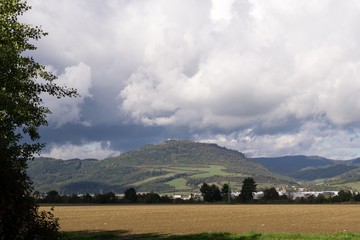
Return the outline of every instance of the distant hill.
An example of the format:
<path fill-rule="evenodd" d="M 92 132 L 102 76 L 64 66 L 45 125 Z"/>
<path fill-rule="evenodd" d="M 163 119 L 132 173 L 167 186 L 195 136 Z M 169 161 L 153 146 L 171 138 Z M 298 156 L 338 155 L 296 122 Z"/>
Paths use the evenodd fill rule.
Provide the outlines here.
<path fill-rule="evenodd" d="M 27 171 L 35 186 L 35 189 L 46 193 L 49 189 L 53 189 L 60 190 L 64 186 L 68 185 L 76 181 L 79 182 L 86 182 L 94 173 L 99 165 L 99 160 L 86 160 L 74 159 L 65 161 L 60 159 L 47 158 L 41 157 L 29 162 L 28 164 L 29 166 Z"/>
<path fill-rule="evenodd" d="M 325 180 L 324 183 L 331 185 L 346 185 L 351 187 L 356 186 L 355 189 L 358 189 L 356 190 L 360 191 L 360 168 L 358 167 L 354 169 L 333 177 Z"/>
<path fill-rule="evenodd" d="M 122 154 L 118 156 L 100 161 L 92 159 L 83 160 L 75 159 L 65 161 L 57 159 L 39 158 L 29 163 L 28 173 L 34 183 L 36 189 L 43 192 L 55 189 L 61 193 L 95 193 L 112 191 L 117 192 L 123 192 L 126 188 L 133 186 L 139 191 L 174 192 L 185 192 L 198 191 L 199 185 L 203 182 L 222 184 L 229 182 L 235 188 L 239 188 L 244 177 L 252 176 L 259 184 L 263 183 L 272 184 L 293 182 L 290 178 L 279 175 L 270 171 L 262 165 L 251 159 L 246 159 L 242 153 L 212 144 L 184 141 L 171 140 L 159 144 L 147 145 L 138 149 Z"/>
<path fill-rule="evenodd" d="M 353 165 L 358 166 L 360 167 L 360 158 L 357 158 L 355 159 L 344 161 L 344 163 Z"/>
<path fill-rule="evenodd" d="M 360 159 L 356 159 L 344 161 L 340 160 L 333 160 L 321 157 L 315 156 L 304 156 L 301 155 L 297 156 L 288 156 L 269 158 L 256 158 L 255 160 L 263 165 L 272 171 L 286 176 L 300 180 L 305 180 L 310 181 L 318 179 L 322 179 L 331 178 L 338 176 L 351 171 L 358 168 L 360 164 Z"/>
<path fill-rule="evenodd" d="M 233 190 L 240 190 L 243 179 L 250 176 L 254 178 L 260 188 L 278 185 L 289 184 L 296 185 L 298 181 L 307 186 L 318 188 L 351 187 L 360 190 L 360 158 L 344 161 L 337 161 L 316 156 L 287 156 L 281 157 L 248 159 L 242 153 L 212 144 L 184 141 L 171 140 L 158 144 L 147 145 L 111 158 L 100 161 L 95 159 L 76 159 L 66 160 L 47 158 L 38 158 L 29 163 L 28 173 L 34 183 L 35 189 L 44 192 L 56 190 L 62 193 L 103 193 L 111 191 L 119 193 L 130 187 L 135 187 L 137 191 L 153 191 L 161 193 L 188 193 L 199 190 L 199 186 L 204 182 L 221 185 L 229 182 Z"/>
<path fill-rule="evenodd" d="M 330 165 L 335 161 L 324 158 L 316 156 L 306 156 L 300 155 L 298 156 L 288 156 L 268 158 L 264 157 L 260 158 L 255 158 L 256 161 L 260 163 L 266 167 L 270 170 L 277 173 L 289 176 L 293 173 L 298 171 L 304 168 L 311 167 L 316 167 Z"/>
<path fill-rule="evenodd" d="M 328 166 L 312 167 L 301 169 L 297 171 L 289 175 L 295 179 L 308 180 L 325 179 L 334 177 L 358 168 L 358 167 L 354 166 L 350 166 L 345 164 L 339 164 L 330 165 Z"/>

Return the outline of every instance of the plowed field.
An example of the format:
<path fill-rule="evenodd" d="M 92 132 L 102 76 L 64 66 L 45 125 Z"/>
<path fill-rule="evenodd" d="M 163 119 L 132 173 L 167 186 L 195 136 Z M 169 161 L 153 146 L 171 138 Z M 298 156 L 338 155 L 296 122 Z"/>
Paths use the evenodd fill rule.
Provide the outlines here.
<path fill-rule="evenodd" d="M 55 206 L 55 216 L 60 218 L 61 231 L 125 231 L 131 234 L 144 233 L 183 234 L 209 232 L 218 232 L 241 233 L 251 231 L 251 230 L 262 233 L 331 233 L 347 231 L 352 232 L 360 232 L 360 205 L 131 205 L 127 206 L 121 205 L 105 206 L 98 205 L 94 206 Z M 41 209 L 48 209 L 46 206 Z"/>

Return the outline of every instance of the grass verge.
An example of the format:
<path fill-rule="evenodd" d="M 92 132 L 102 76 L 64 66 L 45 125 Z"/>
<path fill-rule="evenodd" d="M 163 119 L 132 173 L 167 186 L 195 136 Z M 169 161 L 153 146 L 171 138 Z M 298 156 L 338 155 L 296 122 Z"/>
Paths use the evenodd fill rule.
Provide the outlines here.
<path fill-rule="evenodd" d="M 147 234 L 137 234 L 133 235 L 125 232 L 119 232 L 113 231 L 111 232 L 66 232 L 62 233 L 62 239 L 67 240 L 103 240 L 150 240 L 285 240 L 292 239 L 315 240 L 337 240 L 360 239 L 360 233 L 354 233 L 344 232 L 333 234 L 301 234 L 303 233 L 295 234 L 278 233 L 274 234 L 264 234 L 252 232 L 242 234 L 220 233 L 202 233 L 198 234 L 176 235 Z"/>

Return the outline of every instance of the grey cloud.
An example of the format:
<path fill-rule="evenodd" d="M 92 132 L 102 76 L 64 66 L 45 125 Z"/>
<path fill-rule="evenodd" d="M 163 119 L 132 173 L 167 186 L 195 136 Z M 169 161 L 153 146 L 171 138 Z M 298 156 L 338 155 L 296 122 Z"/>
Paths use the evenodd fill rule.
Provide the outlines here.
<path fill-rule="evenodd" d="M 110 142 L 113 149 L 121 152 L 126 151 L 151 143 L 158 143 L 168 139 L 186 139 L 191 134 L 187 128 L 174 128 L 170 127 L 166 128 L 159 126 L 145 127 L 141 125 L 129 124 L 117 124 L 109 125 L 105 124 L 89 126 L 85 126 L 81 124 L 68 124 L 59 128 L 45 127 L 41 128 L 41 141 L 47 143 L 47 149 L 44 151 L 49 151 L 53 145 L 59 146 L 68 144 L 73 145 L 80 145 L 85 143 L 94 142 L 105 143 Z"/>
<path fill-rule="evenodd" d="M 358 99 L 360 59 L 359 50 L 360 30 L 357 26 L 360 19 L 360 4 L 357 0 L 341 1 L 332 0 L 322 1 L 233 0 L 229 1 L 83 1 L 35 1 L 31 0 L 33 8 L 24 19 L 42 27 L 51 34 L 39 42 L 35 58 L 64 75 L 66 68 L 74 68 L 83 62 L 82 70 L 88 69 L 91 74 L 87 77 L 78 77 L 78 83 L 72 82 L 75 86 L 84 91 L 87 98 L 63 105 L 49 101 L 54 113 L 49 119 L 51 126 L 61 123 L 59 129 L 43 130 L 46 142 L 81 144 L 85 141 L 106 142 L 111 140 L 111 148 L 116 150 L 127 149 L 144 143 L 155 142 L 168 138 L 181 138 L 213 141 L 254 155 L 295 153 L 328 154 L 335 156 L 342 154 L 349 156 L 360 155 L 356 149 L 359 143 L 353 136 L 360 122 L 360 103 Z M 348 145 L 335 150 L 330 147 L 344 140 Z M 67 105 L 73 110 L 70 115 L 62 114 Z M 117 140 L 115 132 L 122 136 Z"/>

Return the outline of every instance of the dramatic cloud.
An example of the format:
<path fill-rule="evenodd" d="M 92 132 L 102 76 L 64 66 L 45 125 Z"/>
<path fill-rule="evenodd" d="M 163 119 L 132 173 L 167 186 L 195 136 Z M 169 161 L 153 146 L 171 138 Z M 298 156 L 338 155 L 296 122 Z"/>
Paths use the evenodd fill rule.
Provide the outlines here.
<path fill-rule="evenodd" d="M 121 92 L 121 108 L 130 113 L 134 119 L 145 124 L 165 125 L 170 124 L 183 124 L 198 127 L 206 127 L 217 126 L 225 129 L 243 127 L 253 123 L 266 121 L 273 125 L 280 118 L 291 116 L 301 119 L 323 116 L 327 120 L 336 125 L 356 124 L 360 119 L 352 112 L 360 110 L 360 103 L 357 99 L 357 90 L 360 86 L 360 82 L 355 79 L 359 76 L 359 57 L 353 52 L 359 48 L 355 44 L 354 28 L 349 29 L 345 26 L 355 26 L 357 20 L 354 16 L 353 6 L 344 4 L 342 8 L 330 3 L 326 6 L 291 1 L 280 5 L 258 2 L 248 3 L 239 0 L 233 4 L 225 19 L 215 17 L 216 21 L 210 17 L 209 22 L 192 31 L 185 25 L 181 24 L 181 18 L 168 21 L 162 30 L 163 36 L 157 43 L 149 47 L 153 48 L 151 57 L 128 78 L 128 84 Z M 189 76 L 186 71 L 186 65 L 190 62 L 197 67 L 195 74 Z M 161 12 L 165 19 L 169 19 L 168 12 Z M 348 15 L 343 15 L 344 7 Z M 195 61 L 192 56 L 197 56 Z"/>
<path fill-rule="evenodd" d="M 65 144 L 60 146 L 54 145 L 56 146 L 51 146 L 51 150 L 42 156 L 46 156 L 55 158 L 60 159 L 71 159 L 75 157 L 82 159 L 89 158 L 90 155 L 93 158 L 99 159 L 103 159 L 110 156 L 116 156 L 121 153 L 117 151 L 111 150 L 111 146 L 109 142 L 105 143 L 95 142 L 89 142 L 83 145 L 79 145 Z"/>
<path fill-rule="evenodd" d="M 358 157 L 360 154 L 359 143 L 360 145 L 360 137 L 357 133 L 360 129 L 354 129 L 354 131 L 333 128 L 327 124 L 316 122 L 308 122 L 302 125 L 300 131 L 292 132 L 260 135 L 255 133 L 254 129 L 247 129 L 229 134 L 218 134 L 208 139 L 199 139 L 199 141 L 216 143 L 229 148 L 236 149 L 244 153 L 248 156 L 267 156 L 271 157 L 287 155 L 297 155 L 300 153 L 306 155 L 320 155 L 335 159 L 350 159 Z"/>
<path fill-rule="evenodd" d="M 118 146 L 114 138 L 98 130 L 102 126 L 116 126 L 119 130 L 128 125 L 135 126 L 139 129 L 156 128 L 161 129 L 159 133 L 153 132 L 147 138 L 151 143 L 178 137 L 194 140 L 215 142 L 244 152 L 251 156 L 297 154 L 313 154 L 341 159 L 359 157 L 360 143 L 356 132 L 360 129 L 360 101 L 358 97 L 360 86 L 360 30 L 357 26 L 360 19 L 360 4 L 357 0 L 341 1 L 334 0 L 314 1 L 245 0 L 211 1 L 179 0 L 175 1 L 158 0 L 144 1 L 84 1 L 56 0 L 43 1 L 31 0 L 32 10 L 24 17 L 25 21 L 41 26 L 51 34 L 39 42 L 35 58 L 59 73 L 59 83 L 78 88 L 83 98 L 59 101 L 48 100 L 53 113 L 49 120 L 51 126 L 64 129 L 75 124 L 86 126 L 88 130 L 83 133 L 81 145 L 70 135 L 64 146 L 72 144 L 76 150 L 87 144 L 111 142 L 103 151 L 122 151 L 132 148 Z M 67 148 L 55 144 L 60 144 L 47 135 L 46 140 L 64 152 Z M 126 139 L 129 131 L 121 131 L 119 138 Z M 143 136 L 134 127 L 135 136 Z"/>
<path fill-rule="evenodd" d="M 90 124 L 87 122 L 82 122 L 81 118 L 81 105 L 84 104 L 85 99 L 92 96 L 89 92 L 92 83 L 91 80 L 91 71 L 90 67 L 80 62 L 78 65 L 70 67 L 65 68 L 65 72 L 61 74 L 58 74 L 57 84 L 61 86 L 71 87 L 76 89 L 80 97 L 72 98 L 67 98 L 57 99 L 48 95 L 43 97 L 43 99 L 46 104 L 52 112 L 48 119 L 49 122 L 56 125 L 56 127 L 60 127 L 66 123 L 77 123 L 81 122 L 84 124 Z M 56 70 L 49 66 L 49 70 L 56 73 Z"/>

